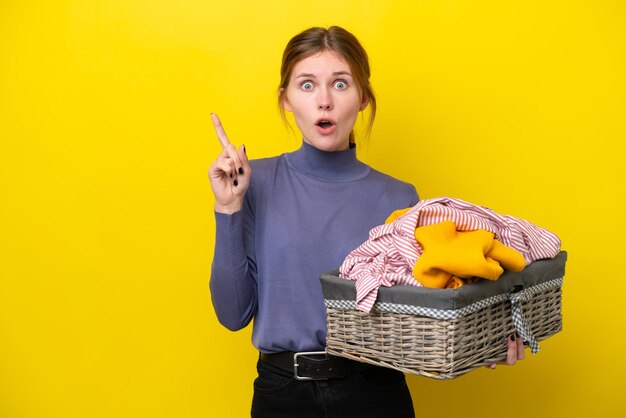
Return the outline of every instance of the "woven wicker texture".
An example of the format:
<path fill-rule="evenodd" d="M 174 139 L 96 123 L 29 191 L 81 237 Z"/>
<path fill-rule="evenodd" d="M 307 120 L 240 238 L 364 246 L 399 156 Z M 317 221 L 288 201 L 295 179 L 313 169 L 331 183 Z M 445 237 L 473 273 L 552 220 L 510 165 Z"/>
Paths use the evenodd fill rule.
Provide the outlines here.
<path fill-rule="evenodd" d="M 452 379 L 477 368 L 506 358 L 506 338 L 516 331 L 511 318 L 511 304 L 507 299 L 460 318 L 449 320 L 435 319 L 416 315 L 382 312 L 375 309 L 368 314 L 355 310 L 326 307 L 328 325 L 327 346 L 328 353 L 364 362 L 392 368 L 408 373 L 438 379 Z M 561 288 L 557 287 L 535 294 L 532 299 L 521 303 L 528 326 L 538 340 L 542 340 L 560 331 L 562 327 L 561 306 Z"/>

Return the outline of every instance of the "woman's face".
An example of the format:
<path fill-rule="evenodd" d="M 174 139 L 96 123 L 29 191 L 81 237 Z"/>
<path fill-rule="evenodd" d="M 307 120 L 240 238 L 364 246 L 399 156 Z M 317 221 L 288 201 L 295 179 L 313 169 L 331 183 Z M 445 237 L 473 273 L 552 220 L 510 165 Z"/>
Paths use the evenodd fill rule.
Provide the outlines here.
<path fill-rule="evenodd" d="M 303 59 L 295 64 L 286 90 L 282 92 L 282 105 L 288 111 L 293 112 L 296 123 L 303 136 L 304 141 L 317 148 L 324 151 L 336 151 L 349 149 L 349 135 L 353 128 L 358 112 L 366 107 L 368 102 L 363 100 L 347 63 L 333 51 L 326 50 L 318 54 Z"/>

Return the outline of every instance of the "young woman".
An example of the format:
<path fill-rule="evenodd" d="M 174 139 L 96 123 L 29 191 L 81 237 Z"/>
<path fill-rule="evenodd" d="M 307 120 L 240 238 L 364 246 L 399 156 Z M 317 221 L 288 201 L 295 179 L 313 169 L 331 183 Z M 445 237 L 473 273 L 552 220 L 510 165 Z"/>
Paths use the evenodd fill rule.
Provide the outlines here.
<path fill-rule="evenodd" d="M 230 143 L 217 116 L 212 117 L 223 150 L 208 172 L 215 197 L 216 241 L 210 286 L 214 308 L 221 323 L 230 330 L 242 329 L 253 320 L 253 344 L 260 351 L 252 405 L 252 417 L 414 417 L 411 397 L 402 372 L 321 354 L 300 354 L 324 351 L 326 328 L 325 311 L 319 278 L 321 273 L 337 268 L 349 252 L 367 239 L 369 230 L 382 223 L 393 210 L 415 205 L 419 199 L 414 187 L 375 170 L 357 159 L 353 128 L 359 112 L 371 106 L 370 129 L 376 112 L 376 102 L 369 79 L 370 72 L 367 54 L 356 38 L 344 29 L 334 26 L 329 28 L 311 28 L 293 37 L 284 50 L 278 98 L 281 112 L 292 112 L 303 139 L 299 150 L 271 158 L 249 161 L 243 144 L 237 148 Z M 513 363 L 520 347 L 514 343 L 509 345 Z"/>

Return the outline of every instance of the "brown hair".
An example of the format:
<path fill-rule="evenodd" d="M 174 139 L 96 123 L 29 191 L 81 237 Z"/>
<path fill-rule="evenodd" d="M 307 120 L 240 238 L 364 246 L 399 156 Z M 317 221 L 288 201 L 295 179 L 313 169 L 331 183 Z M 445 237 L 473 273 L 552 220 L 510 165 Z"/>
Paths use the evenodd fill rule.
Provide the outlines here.
<path fill-rule="evenodd" d="M 301 60 L 326 50 L 333 51 L 343 58 L 350 68 L 359 90 L 363 99 L 368 100 L 371 107 L 371 112 L 367 127 L 367 135 L 371 132 L 376 112 L 376 99 L 370 81 L 370 70 L 368 56 L 365 50 L 354 35 L 339 26 L 332 26 L 327 29 L 319 27 L 314 27 L 306 30 L 293 37 L 287 45 L 283 53 L 281 69 L 281 80 L 279 86 L 278 104 L 282 118 L 286 121 L 285 112 L 281 102 L 282 97 L 289 83 L 294 66 Z M 354 143 L 354 133 L 352 130 L 349 137 L 349 143 Z"/>

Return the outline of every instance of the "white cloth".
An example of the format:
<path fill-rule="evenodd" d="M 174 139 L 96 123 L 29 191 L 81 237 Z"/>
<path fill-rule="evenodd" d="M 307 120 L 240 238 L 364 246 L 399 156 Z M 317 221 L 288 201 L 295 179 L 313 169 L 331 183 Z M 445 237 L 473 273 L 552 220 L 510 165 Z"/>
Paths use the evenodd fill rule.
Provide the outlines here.
<path fill-rule="evenodd" d="M 471 204 L 462 200 L 448 197 L 442 197 L 421 201 L 392 223 L 380 225 L 370 230 L 369 239 L 354 250 L 346 257 L 340 269 L 341 277 L 356 281 L 356 302 L 359 310 L 369 312 L 374 304 L 380 286 L 405 285 L 421 286 L 413 277 L 412 269 L 423 250 L 415 239 L 414 232 L 417 227 L 434 224 L 449 220 L 455 223 L 458 231 L 486 230 L 494 233 L 497 240 L 521 253 L 527 265 L 536 260 L 555 257 L 560 251 L 561 241 L 556 235 L 527 221 L 507 215 L 500 215 L 488 208 Z"/>

